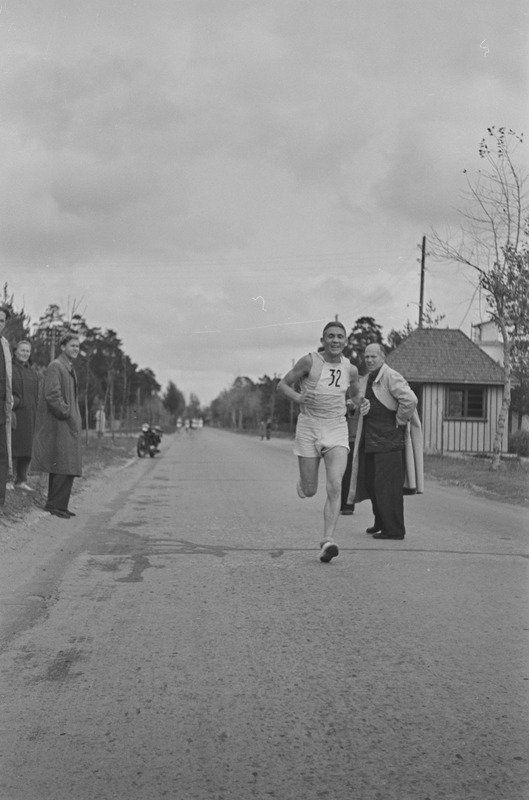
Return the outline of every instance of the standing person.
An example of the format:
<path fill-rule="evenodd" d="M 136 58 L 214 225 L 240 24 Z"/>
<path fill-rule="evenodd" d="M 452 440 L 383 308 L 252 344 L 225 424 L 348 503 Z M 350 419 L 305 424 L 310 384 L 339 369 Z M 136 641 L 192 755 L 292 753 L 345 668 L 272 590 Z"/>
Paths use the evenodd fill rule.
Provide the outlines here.
<path fill-rule="evenodd" d="M 287 397 L 300 405 L 300 413 L 297 421 L 294 453 L 298 456 L 299 472 L 300 477 L 296 488 L 300 498 L 315 496 L 318 485 L 318 470 L 322 458 L 325 464 L 327 497 L 324 508 L 324 530 L 319 557 L 325 564 L 340 553 L 334 539 L 334 534 L 340 512 L 341 484 L 347 460 L 348 446 L 348 431 L 345 417 L 346 409 L 346 394 L 349 390 L 355 404 L 367 410 L 369 404 L 361 398 L 358 370 L 342 354 L 346 341 L 346 330 L 340 322 L 330 322 L 324 327 L 321 341 L 324 351 L 310 353 L 302 357 L 278 384 L 278 389 Z M 293 388 L 299 385 L 300 391 Z"/>
<path fill-rule="evenodd" d="M 13 400 L 12 391 L 12 362 L 10 349 L 7 339 L 1 335 L 10 316 L 9 310 L 5 307 L 0 307 L 0 507 L 5 505 L 7 480 L 12 468 L 11 449 L 11 420 Z"/>
<path fill-rule="evenodd" d="M 67 519 L 76 515 L 68 509 L 74 477 L 81 475 L 81 417 L 78 404 L 77 391 L 77 378 L 72 364 L 79 354 L 80 345 L 78 335 L 67 332 L 60 341 L 61 353 L 48 367 L 39 400 L 33 450 L 33 470 L 49 473 L 48 495 L 45 509 L 55 516 Z"/>
<path fill-rule="evenodd" d="M 266 439 L 270 441 L 272 429 L 272 419 L 268 418 L 266 422 Z"/>
<path fill-rule="evenodd" d="M 365 396 L 371 402 L 368 411 L 362 410 L 355 447 L 349 502 L 359 502 L 367 498 L 371 499 L 375 518 L 373 526 L 366 530 L 376 539 L 404 539 L 405 533 L 403 495 L 408 487 L 408 493 L 423 492 L 422 465 L 422 439 L 420 423 L 416 410 L 418 399 L 402 375 L 387 365 L 385 352 L 380 344 L 374 343 L 366 347 L 364 355 L 368 375 L 365 379 Z M 410 422 L 413 430 L 410 437 Z"/>
<path fill-rule="evenodd" d="M 13 409 L 16 423 L 12 431 L 12 453 L 15 488 L 33 492 L 33 488 L 27 484 L 28 471 L 31 460 L 33 440 L 39 390 L 39 378 L 30 364 L 31 344 L 26 340 L 21 340 L 16 346 L 12 366 L 13 400 Z"/>
<path fill-rule="evenodd" d="M 97 437 L 101 439 L 104 435 L 106 426 L 106 414 L 104 409 L 104 405 L 101 403 L 98 408 L 96 412 L 95 417 Z"/>

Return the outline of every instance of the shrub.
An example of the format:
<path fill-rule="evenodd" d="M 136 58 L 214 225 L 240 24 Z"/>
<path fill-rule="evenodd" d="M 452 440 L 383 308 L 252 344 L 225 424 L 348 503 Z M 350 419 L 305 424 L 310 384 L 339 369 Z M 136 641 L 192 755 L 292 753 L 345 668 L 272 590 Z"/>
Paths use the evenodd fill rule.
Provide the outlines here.
<path fill-rule="evenodd" d="M 529 431 L 525 430 L 518 430 L 510 435 L 509 438 L 508 449 L 510 453 L 514 453 L 523 457 L 529 457 Z"/>

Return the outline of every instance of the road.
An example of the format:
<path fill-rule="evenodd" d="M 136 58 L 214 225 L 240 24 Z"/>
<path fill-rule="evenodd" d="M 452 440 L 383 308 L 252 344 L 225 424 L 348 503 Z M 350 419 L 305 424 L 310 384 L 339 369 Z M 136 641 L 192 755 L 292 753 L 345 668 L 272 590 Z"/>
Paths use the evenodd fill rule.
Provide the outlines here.
<path fill-rule="evenodd" d="M 355 800 L 529 800 L 529 679 L 528 512 L 429 482 L 425 495 L 406 499 L 407 538 L 403 541 L 374 541 L 364 531 L 372 520 L 366 502 L 338 523 L 339 558 L 324 566 L 317 559 L 324 495 L 301 501 L 295 491 L 297 465 L 289 441 L 262 441 L 209 429 L 165 438 L 160 456 L 113 469 L 76 497 L 77 517 L 67 522 L 39 513 L 2 541 L 0 643 L 0 800 Z"/>

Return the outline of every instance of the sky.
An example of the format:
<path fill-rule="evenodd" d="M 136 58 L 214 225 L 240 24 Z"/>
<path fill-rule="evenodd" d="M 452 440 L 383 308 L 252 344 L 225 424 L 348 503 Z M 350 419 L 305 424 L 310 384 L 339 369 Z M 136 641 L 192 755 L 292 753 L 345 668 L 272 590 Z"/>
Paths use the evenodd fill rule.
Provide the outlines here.
<path fill-rule="evenodd" d="M 188 396 L 192 391 L 205 406 L 240 376 L 285 375 L 294 360 L 318 346 L 323 324 L 337 316 L 349 330 L 359 316 L 373 316 L 386 334 L 418 319 L 421 237 L 459 225 L 465 170 L 479 170 L 478 146 L 491 124 L 527 133 L 529 2 L 510 0 L 281 0 L 0 0 L 0 279 L 35 322 L 51 302 L 83 313 L 89 325 L 116 330 L 133 362 L 152 369 L 164 389 L 170 379 Z M 442 323 L 470 334 L 470 325 L 486 318 L 486 306 L 470 275 L 459 266 L 426 259 L 425 295 L 445 317 Z"/>

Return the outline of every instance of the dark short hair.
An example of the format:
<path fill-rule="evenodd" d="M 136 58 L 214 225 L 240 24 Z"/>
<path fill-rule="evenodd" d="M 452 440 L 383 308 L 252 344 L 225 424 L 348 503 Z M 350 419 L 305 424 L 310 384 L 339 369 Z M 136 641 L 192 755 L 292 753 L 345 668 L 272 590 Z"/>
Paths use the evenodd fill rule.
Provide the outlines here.
<path fill-rule="evenodd" d="M 15 349 L 15 352 L 21 344 L 25 344 L 31 347 L 32 347 L 32 345 L 30 341 L 26 339 L 22 339 L 17 342 L 14 349 Z"/>
<path fill-rule="evenodd" d="M 0 311 L 2 311 L 4 312 L 6 317 L 6 321 L 11 317 L 11 313 L 8 307 L 4 306 L 0 306 Z"/>
<path fill-rule="evenodd" d="M 70 331 L 63 334 L 60 339 L 59 344 L 62 347 L 66 346 L 67 343 L 75 339 L 79 341 L 79 334 L 72 331 Z"/>
<path fill-rule="evenodd" d="M 347 333 L 345 327 L 341 322 L 337 321 L 333 321 L 328 323 L 327 323 L 324 328 L 322 333 L 322 337 L 325 334 L 326 330 L 332 327 L 337 327 L 342 328 L 345 334 Z"/>

